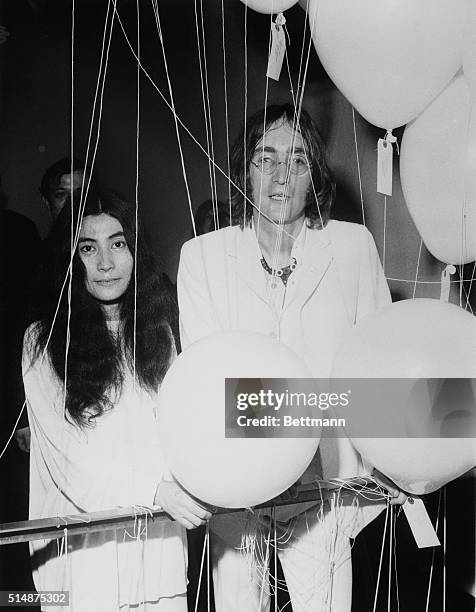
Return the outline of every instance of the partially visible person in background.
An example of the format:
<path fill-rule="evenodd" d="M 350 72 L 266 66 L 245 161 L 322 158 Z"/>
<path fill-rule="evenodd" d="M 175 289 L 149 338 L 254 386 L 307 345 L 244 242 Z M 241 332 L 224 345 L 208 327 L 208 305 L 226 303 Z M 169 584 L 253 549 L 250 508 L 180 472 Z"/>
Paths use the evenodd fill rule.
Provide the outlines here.
<path fill-rule="evenodd" d="M 21 373 L 21 350 L 23 334 L 31 321 L 29 307 L 34 299 L 39 257 L 41 249 L 41 239 L 36 227 L 30 219 L 15 211 L 7 209 L 7 199 L 3 191 L 0 177 L 0 192 L 2 223 L 2 234 L 1 249 L 3 298 L 2 303 L 2 373 L 2 396 L 4 408 L 2 412 L 2 430 L 9 435 L 14 426 L 24 402 L 24 394 Z M 16 428 L 15 437 L 21 450 L 27 451 L 29 446 L 29 432 L 25 409 Z"/>
<path fill-rule="evenodd" d="M 2 319 L 0 340 L 1 354 L 0 451 L 2 455 L 0 462 L 0 478 L 3 493 L 0 508 L 0 523 L 28 519 L 28 482 L 29 456 L 22 451 L 29 451 L 29 432 L 26 407 L 17 421 L 25 399 L 21 371 L 22 337 L 30 322 L 28 305 L 34 300 L 35 278 L 38 272 L 38 261 L 41 248 L 41 239 L 36 227 L 30 219 L 15 211 L 7 209 L 8 198 L 3 191 L 0 178 L 0 231 L 1 274 L 0 283 L 2 297 L 0 310 Z M 0 590 L 33 590 L 29 568 L 27 543 L 0 547 Z M 11 442 L 4 448 L 13 434 L 17 443 Z"/>
<path fill-rule="evenodd" d="M 54 221 L 58 216 L 70 196 L 71 192 L 76 193 L 81 189 L 84 177 L 84 163 L 76 159 L 63 158 L 52 165 L 46 170 L 42 178 L 39 189 L 42 199 Z"/>
<path fill-rule="evenodd" d="M 200 204 L 194 214 L 196 236 L 198 236 L 226 227 L 230 225 L 230 212 L 229 205 L 219 200 L 217 200 L 215 204 L 212 199 L 209 199 Z"/>

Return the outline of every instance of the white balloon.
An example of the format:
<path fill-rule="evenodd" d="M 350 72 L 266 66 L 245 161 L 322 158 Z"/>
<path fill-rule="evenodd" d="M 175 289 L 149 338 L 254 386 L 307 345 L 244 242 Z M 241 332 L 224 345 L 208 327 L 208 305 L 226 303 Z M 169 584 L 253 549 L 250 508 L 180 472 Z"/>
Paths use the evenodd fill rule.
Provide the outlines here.
<path fill-rule="evenodd" d="M 401 183 L 406 203 L 417 228 L 428 250 L 438 259 L 446 263 L 461 264 L 476 260 L 476 106 L 472 102 L 466 78 L 460 73 L 419 117 L 406 127 L 402 142 L 400 164 Z"/>
<path fill-rule="evenodd" d="M 192 494 L 205 502 L 222 507 L 249 507 L 268 500 L 284 491 L 300 477 L 311 461 L 319 445 L 319 437 L 309 438 L 225 438 L 224 378 L 259 378 L 263 379 L 282 378 L 313 378 L 305 365 L 291 350 L 269 337 L 250 332 L 225 332 L 212 335 L 193 344 L 180 355 L 169 370 L 163 382 L 160 393 L 159 425 L 168 466 L 175 478 Z"/>
<path fill-rule="evenodd" d="M 466 25 L 463 61 L 463 69 L 472 93 L 473 102 L 476 101 L 476 4 L 474 1 L 469 3 L 468 19 Z"/>
<path fill-rule="evenodd" d="M 444 87 L 462 65 L 463 30 L 467 11 L 467 0 L 337 0 L 310 0 L 309 20 L 313 41 L 322 64 L 336 85 L 363 117 L 375 125 L 388 130 L 405 124 L 417 116 Z"/>
<path fill-rule="evenodd" d="M 274 14 L 283 12 L 291 7 L 296 4 L 298 0 L 240 0 L 250 8 L 260 13 L 267 14 Z"/>
<path fill-rule="evenodd" d="M 457 306 L 439 300 L 417 299 L 400 301 L 364 319 L 350 331 L 335 357 L 332 376 L 336 377 L 373 378 L 437 378 L 442 379 L 465 378 L 476 379 L 476 318 Z M 394 438 L 359 438 L 352 435 L 352 431 L 346 430 L 352 442 L 365 459 L 397 483 L 403 490 L 418 494 L 434 491 L 472 468 L 476 463 L 476 448 L 474 438 L 455 438 L 406 437 Z M 396 411 L 394 401 L 386 401 L 383 396 L 374 418 L 384 419 L 403 432 L 413 425 L 419 432 L 426 424 L 421 414 L 409 414 L 405 405 Z M 474 401 L 474 381 L 472 387 L 473 399 L 469 419 L 475 422 Z M 433 431 L 432 423 L 427 421 L 428 431 Z M 402 401 L 409 398 L 402 392 Z"/>

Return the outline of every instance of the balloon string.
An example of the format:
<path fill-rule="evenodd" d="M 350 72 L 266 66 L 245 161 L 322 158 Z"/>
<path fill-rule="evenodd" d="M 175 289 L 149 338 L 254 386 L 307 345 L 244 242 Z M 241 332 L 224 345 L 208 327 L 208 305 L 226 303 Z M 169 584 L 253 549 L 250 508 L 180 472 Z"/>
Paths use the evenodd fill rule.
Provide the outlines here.
<path fill-rule="evenodd" d="M 140 13 L 139 0 L 136 0 L 137 28 L 137 52 L 136 75 L 136 106 L 137 110 L 136 123 L 136 143 L 135 192 L 135 224 L 134 251 L 136 255 L 138 251 L 138 220 L 139 198 L 139 156 L 140 134 L 140 79 L 141 75 L 140 68 L 140 58 L 141 54 L 140 39 Z M 137 255 L 134 258 L 134 285 L 133 330 L 133 358 L 132 362 L 133 368 L 133 389 L 136 390 L 136 366 L 137 332 Z"/>
<path fill-rule="evenodd" d="M 386 280 L 389 281 L 402 282 L 414 284 L 416 281 L 418 285 L 429 284 L 434 284 L 441 285 L 441 280 L 435 281 L 425 281 L 421 280 L 415 281 L 415 279 L 403 279 L 401 278 L 389 277 L 387 275 Z M 461 282 L 459 279 L 457 280 L 450 281 L 450 284 L 457 284 Z M 470 282 L 471 279 L 465 279 L 464 282 Z M 465 289 L 465 294 L 468 295 L 466 291 Z"/>
<path fill-rule="evenodd" d="M 208 89 L 208 80 L 206 74 L 206 51 L 204 44 L 203 35 L 201 42 L 199 24 L 197 0 L 195 0 L 194 5 L 196 34 L 198 57 L 198 61 L 200 73 L 200 78 L 202 97 L 202 102 L 207 148 L 209 176 L 212 204 L 216 201 L 215 196 L 213 179 L 214 169 L 212 165 L 212 161 L 214 156 L 212 149 L 212 139 L 210 131 L 209 115 L 208 111 L 207 100 L 209 106 Z M 203 6 L 200 0 L 201 18 L 201 24 L 203 29 Z"/>
<path fill-rule="evenodd" d="M 211 592 L 210 569 L 210 536 L 209 523 L 207 523 L 206 528 L 206 536 L 205 538 L 206 542 L 207 564 L 207 612 L 211 612 Z"/>
<path fill-rule="evenodd" d="M 191 196 L 186 172 L 179 128 L 179 121 L 175 109 L 175 105 L 172 86 L 169 73 L 167 60 L 162 32 L 157 0 L 153 0 L 153 9 L 160 42 L 161 46 L 170 99 L 170 104 L 166 101 L 164 96 L 162 97 L 171 110 L 174 118 L 174 123 L 181 164 L 182 174 L 186 191 L 193 232 L 196 237 L 195 223 L 192 208 Z M 133 55 L 135 55 L 134 51 L 125 33 L 123 26 L 116 8 L 116 0 L 113 0 L 116 14 L 121 28 Z M 150 77 L 144 69 L 139 58 L 136 57 L 139 66 L 150 81 Z"/>
<path fill-rule="evenodd" d="M 432 582 L 433 573 L 436 549 L 433 546 L 432 553 L 432 557 L 430 569 L 428 588 L 426 601 L 425 612 L 429 612 L 429 605 Z M 440 489 L 439 493 L 437 510 L 437 514 L 435 526 L 435 531 L 438 531 L 440 511 L 441 502 L 442 498 L 442 489 Z"/>
<path fill-rule="evenodd" d="M 277 554 L 277 536 L 276 513 L 276 506 L 274 506 L 272 511 L 274 530 L 273 536 L 274 550 L 274 585 L 275 589 L 274 596 L 274 608 L 275 612 L 278 612 L 278 576 L 277 565 L 278 561 Z"/>
<path fill-rule="evenodd" d="M 393 533 L 394 551 L 393 558 L 393 562 L 395 578 L 395 589 L 397 605 L 397 612 L 401 611 L 400 610 L 399 588 L 398 579 L 397 554 L 397 547 L 396 526 L 396 522 L 399 516 L 402 509 L 400 505 L 394 519 Z"/>
<path fill-rule="evenodd" d="M 446 612 L 446 577 L 447 569 L 446 564 L 447 542 L 447 516 L 446 493 L 446 485 L 443 488 L 443 591 L 442 598 L 443 596 L 442 607 L 442 612 Z"/>
<path fill-rule="evenodd" d="M 230 165 L 230 151 L 229 128 L 228 103 L 227 88 L 227 68 L 226 57 L 225 34 L 225 19 L 224 0 L 221 0 L 222 35 L 223 70 L 224 82 L 224 100 L 225 110 L 226 146 L 227 154 L 228 194 L 229 216 L 229 222 L 231 223 L 232 212 L 231 197 Z"/>
<path fill-rule="evenodd" d="M 263 572 L 261 584 L 260 589 L 260 596 L 259 600 L 258 611 L 262 611 L 262 605 L 267 575 L 266 568 Z M 264 567 L 267 568 L 269 561 L 269 550 L 271 534 L 271 525 L 268 530 L 268 534 L 266 540 L 265 558 L 265 562 Z"/>
<path fill-rule="evenodd" d="M 197 9 L 197 0 L 195 0 L 195 11 L 197 34 L 197 43 L 199 51 L 199 57 L 200 73 L 202 89 L 202 96 L 204 111 L 204 115 L 207 138 L 207 144 L 209 156 L 209 172 L 211 192 L 212 207 L 216 208 L 217 197 L 216 180 L 216 175 L 214 161 L 214 145 L 210 106 L 210 102 L 208 80 L 208 74 L 206 53 L 205 30 L 203 12 L 203 0 L 200 0 L 200 33 L 199 31 Z M 203 62 L 203 71 L 202 68 L 202 60 Z"/>
<path fill-rule="evenodd" d="M 309 9 L 309 0 L 307 0 L 306 9 L 306 13 L 304 22 L 304 26 L 302 38 L 301 54 L 300 55 L 299 68 L 297 82 L 297 97 L 299 100 L 300 94 L 300 89 L 301 77 L 304 59 L 304 54 L 305 44 L 307 32 L 307 24 Z M 309 43 L 309 45 L 313 39 L 311 37 Z M 303 84 L 304 86 L 304 81 Z"/>
<path fill-rule="evenodd" d="M 469 303 L 472 287 L 473 282 L 475 277 L 476 267 L 476 260 L 474 263 L 470 281 L 470 283 L 467 294 L 466 307 L 467 310 L 469 305 L 470 307 L 470 303 Z M 460 282 L 464 282 L 463 280 Z M 461 278 L 463 275 L 462 273 Z"/>
<path fill-rule="evenodd" d="M 353 127 L 354 137 L 356 156 L 359 184 L 359 188 L 361 204 L 362 214 L 362 221 L 365 227 L 366 224 L 365 219 L 364 203 L 362 183 L 359 154 L 357 138 L 356 124 L 355 117 L 355 110 L 353 106 L 351 106 L 352 112 Z"/>
<path fill-rule="evenodd" d="M 243 135 L 244 133 L 243 142 L 243 168 L 246 168 L 247 164 L 246 135 L 247 119 L 248 89 L 248 61 L 247 38 L 247 18 L 248 8 L 245 2 L 244 19 L 244 122 Z M 247 182 L 246 179 L 243 183 L 244 192 L 243 211 L 243 219 L 247 218 L 246 217 L 247 187 Z"/>
<path fill-rule="evenodd" d="M 386 261 L 386 241 L 387 219 L 387 197 L 388 196 L 384 195 L 384 205 L 383 236 L 383 250 L 382 261 L 383 271 L 385 275 Z"/>
<path fill-rule="evenodd" d="M 418 277 L 420 261 L 422 248 L 422 239 L 420 239 L 420 241 L 418 257 L 414 282 L 414 286 L 413 290 L 412 299 L 415 299 L 417 285 L 418 281 Z"/>
<path fill-rule="evenodd" d="M 188 128 L 179 116 L 175 111 L 142 63 L 140 64 L 141 70 L 165 104 L 173 114 L 177 122 L 192 140 L 200 150 L 204 154 L 209 157 L 208 153 L 204 147 Z M 241 190 L 215 161 L 212 161 L 213 165 L 218 172 L 222 174 L 225 178 L 230 180 L 232 184 L 244 197 L 244 205 L 248 202 L 252 207 L 257 208 L 251 199 L 246 196 L 246 183 L 244 190 Z M 132 55 L 137 59 L 134 49 L 128 37 L 116 6 L 118 0 L 112 0 L 114 7 L 114 11 L 126 43 Z M 263 213 L 260 213 L 273 225 L 279 228 L 279 224 Z M 282 232 L 292 239 L 295 239 L 290 233 L 283 229 Z"/>
<path fill-rule="evenodd" d="M 106 42 L 109 19 L 109 11 L 110 3 L 108 3 L 103 33 L 100 63 L 95 92 L 85 159 L 85 171 L 88 164 L 95 115 L 99 90 L 99 109 L 97 135 L 91 165 L 91 171 L 88 176 L 86 191 L 84 180 L 81 187 L 80 208 L 74 243 L 72 246 L 70 259 L 63 283 L 59 293 L 56 308 L 50 330 L 43 350 L 39 359 L 40 367 L 42 364 L 50 343 L 53 329 L 57 318 L 62 297 L 67 284 L 70 279 L 70 271 L 72 268 L 72 261 L 76 247 L 84 208 L 84 201 L 86 197 L 90 186 L 93 166 L 98 145 L 102 114 L 102 105 L 106 72 L 108 64 L 109 54 L 112 34 L 113 18 L 110 26 L 108 42 L 106 47 Z M 26 398 L 20 410 L 9 436 L 0 453 L 0 459 L 1 461 L 15 434 L 16 429 L 27 404 Z M 72 20 L 72 44 L 74 48 L 74 28 L 75 24 L 73 15 Z M 74 106 L 72 101 L 71 112 L 71 124 L 73 121 L 73 110 Z M 73 2 L 72 9 L 74 15 L 75 6 Z M 85 189 L 84 200 L 82 195 Z M 72 67 L 74 58 L 72 54 Z M 67 307 L 70 308 L 70 300 Z M 72 72 L 72 80 L 74 75 Z M 73 138 L 73 130 L 71 133 Z M 41 427 L 38 422 L 38 427 Z"/>
<path fill-rule="evenodd" d="M 394 507 L 390 506 L 390 517 L 389 540 L 389 555 L 388 578 L 388 587 L 387 602 L 388 612 L 391 612 L 391 599 L 392 577 L 392 560 L 393 538 L 393 529 L 394 517 L 393 508 Z"/>
<path fill-rule="evenodd" d="M 268 78 L 265 78 L 265 99 L 264 104 L 262 140 L 261 145 L 261 154 L 264 158 L 265 137 L 266 129 L 267 99 L 268 101 Z M 258 217 L 256 230 L 258 243 L 260 239 L 260 232 L 261 210 L 262 196 L 264 180 L 264 175 L 261 171 L 260 176 L 260 183 L 258 205 Z M 270 30 L 268 44 L 268 55 L 270 55 L 272 43 L 272 30 L 273 26 L 272 15 L 270 15 Z M 274 256 L 270 267 L 276 269 L 277 265 Z M 243 134 L 244 140 L 244 148 L 246 152 L 246 129 Z M 245 156 L 245 163 L 244 168 L 246 169 L 247 160 Z M 277 278 L 272 278 L 275 283 Z M 243 220 L 245 222 L 245 216 Z M 278 230 L 277 237 L 279 234 Z"/>
<path fill-rule="evenodd" d="M 378 596 L 383 561 L 383 557 L 385 546 L 387 527 L 389 510 L 390 506 L 388 502 L 387 503 L 386 510 L 384 527 L 382 536 L 382 540 L 377 579 L 375 594 L 373 608 L 372 612 L 376 612 Z"/>

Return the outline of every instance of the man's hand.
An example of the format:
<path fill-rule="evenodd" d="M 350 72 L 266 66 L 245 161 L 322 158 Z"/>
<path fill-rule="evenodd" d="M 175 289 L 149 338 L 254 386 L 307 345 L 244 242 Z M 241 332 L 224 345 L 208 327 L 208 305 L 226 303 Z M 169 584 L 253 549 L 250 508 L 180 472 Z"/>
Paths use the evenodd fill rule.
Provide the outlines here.
<path fill-rule="evenodd" d="M 31 438 L 30 429 L 27 425 L 27 427 L 20 428 L 15 431 L 15 439 L 20 450 L 29 454 L 30 450 L 30 440 Z"/>
<path fill-rule="evenodd" d="M 158 487 L 155 499 L 155 504 L 159 505 L 165 512 L 187 529 L 192 529 L 200 526 L 210 519 L 211 513 L 201 506 L 191 497 L 175 482 L 162 480 Z"/>
<path fill-rule="evenodd" d="M 407 499 L 407 495 L 402 491 L 398 487 L 394 482 L 375 468 L 373 469 L 372 476 L 374 479 L 382 488 L 386 489 L 389 494 L 391 498 L 390 505 L 403 505 Z"/>

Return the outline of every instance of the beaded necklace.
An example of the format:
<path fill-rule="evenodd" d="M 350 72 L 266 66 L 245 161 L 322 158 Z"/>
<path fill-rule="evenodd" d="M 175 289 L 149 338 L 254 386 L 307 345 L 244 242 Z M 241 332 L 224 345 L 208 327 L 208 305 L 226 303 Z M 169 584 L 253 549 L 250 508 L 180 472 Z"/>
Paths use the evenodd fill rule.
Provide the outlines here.
<path fill-rule="evenodd" d="M 297 260 L 293 257 L 290 264 L 280 269 L 275 270 L 271 268 L 263 256 L 260 261 L 264 269 L 269 275 L 279 277 L 286 287 L 288 280 L 290 276 L 297 266 Z"/>

